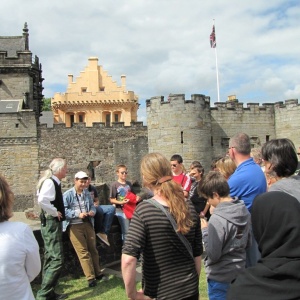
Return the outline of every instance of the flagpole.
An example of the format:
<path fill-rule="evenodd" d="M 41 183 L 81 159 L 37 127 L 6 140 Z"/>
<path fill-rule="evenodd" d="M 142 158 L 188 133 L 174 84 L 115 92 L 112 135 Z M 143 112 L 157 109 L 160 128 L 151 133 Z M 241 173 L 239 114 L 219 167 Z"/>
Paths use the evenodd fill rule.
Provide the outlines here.
<path fill-rule="evenodd" d="M 220 92 L 219 83 L 218 66 L 217 52 L 216 39 L 216 34 L 214 31 L 214 37 L 215 47 L 214 45 L 215 53 L 216 67 L 216 71 L 217 87 L 217 94 L 218 102 L 220 102 Z M 213 27 L 215 31 L 215 19 L 213 19 Z"/>
<path fill-rule="evenodd" d="M 219 83 L 218 68 L 217 52 L 217 47 L 215 47 L 215 52 L 216 66 L 216 70 L 217 86 L 217 92 L 218 102 L 220 102 L 220 98 Z"/>

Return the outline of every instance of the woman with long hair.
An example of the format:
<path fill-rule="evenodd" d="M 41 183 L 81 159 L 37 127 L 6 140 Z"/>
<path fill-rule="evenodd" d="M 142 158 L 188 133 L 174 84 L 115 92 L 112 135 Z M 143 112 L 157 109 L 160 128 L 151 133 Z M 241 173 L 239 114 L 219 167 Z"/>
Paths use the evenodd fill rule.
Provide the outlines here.
<path fill-rule="evenodd" d="M 39 247 L 37 242 L 30 227 L 24 223 L 20 222 L 10 222 L 9 220 L 12 216 L 12 211 L 14 196 L 5 178 L 0 175 L 0 260 L 0 294 L 1 299 L 20 300 L 35 300 L 30 284 L 30 283 L 39 273 L 41 268 L 41 264 L 39 252 Z"/>
<path fill-rule="evenodd" d="M 198 285 L 201 263 L 201 255 L 203 251 L 202 238 L 200 229 L 199 218 L 190 201 L 185 201 L 181 185 L 172 180 L 172 173 L 169 161 L 162 155 L 158 153 L 152 153 L 143 157 L 141 164 L 141 172 L 144 186 L 150 189 L 153 193 L 153 198 L 140 203 L 135 210 L 123 248 L 122 255 L 122 272 L 128 299 L 176 299 L 197 300 L 199 295 Z M 136 263 L 142 253 L 143 260 L 143 291 L 136 292 Z M 171 225 L 172 219 L 175 225 Z"/>

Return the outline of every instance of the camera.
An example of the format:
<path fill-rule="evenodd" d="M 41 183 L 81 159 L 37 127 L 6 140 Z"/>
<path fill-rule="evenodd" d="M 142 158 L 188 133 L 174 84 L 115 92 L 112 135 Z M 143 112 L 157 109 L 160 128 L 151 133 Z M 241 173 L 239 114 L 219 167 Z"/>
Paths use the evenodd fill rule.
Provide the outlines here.
<path fill-rule="evenodd" d="M 44 213 L 40 213 L 41 226 L 44 227 L 46 226 L 46 218 Z"/>
<path fill-rule="evenodd" d="M 91 222 L 91 217 L 90 216 L 86 216 L 86 217 L 82 219 L 84 223 L 85 222 Z"/>

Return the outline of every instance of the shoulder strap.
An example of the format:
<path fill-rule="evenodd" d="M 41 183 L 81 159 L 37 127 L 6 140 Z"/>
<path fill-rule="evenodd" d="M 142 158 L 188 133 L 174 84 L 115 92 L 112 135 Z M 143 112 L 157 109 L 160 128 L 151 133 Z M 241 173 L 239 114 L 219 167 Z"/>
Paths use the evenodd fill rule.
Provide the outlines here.
<path fill-rule="evenodd" d="M 177 225 L 173 217 L 169 212 L 169 211 L 164 208 L 161 204 L 152 198 L 147 200 L 145 201 L 147 201 L 155 206 L 161 210 L 167 217 L 171 223 L 174 230 L 181 241 L 185 246 L 190 256 L 194 259 L 192 248 L 190 244 L 186 238 L 183 234 L 177 231 Z"/>
<path fill-rule="evenodd" d="M 183 177 L 181 182 L 181 186 L 183 186 L 183 184 L 184 180 L 186 176 L 183 172 Z"/>

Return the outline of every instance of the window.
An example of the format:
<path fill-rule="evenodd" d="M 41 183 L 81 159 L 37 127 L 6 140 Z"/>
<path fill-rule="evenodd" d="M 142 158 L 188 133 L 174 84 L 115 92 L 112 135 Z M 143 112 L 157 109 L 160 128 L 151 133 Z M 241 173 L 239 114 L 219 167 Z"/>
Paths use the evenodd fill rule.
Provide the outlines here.
<path fill-rule="evenodd" d="M 230 138 L 226 137 L 222 137 L 224 138 L 221 138 L 221 146 L 224 148 L 228 148 L 229 146 L 229 142 Z"/>
<path fill-rule="evenodd" d="M 83 93 L 87 92 L 87 88 L 86 87 L 82 87 L 81 90 L 82 94 Z"/>
<path fill-rule="evenodd" d="M 72 127 L 74 123 L 74 115 L 70 115 L 70 126 Z"/>
<path fill-rule="evenodd" d="M 100 87 L 100 91 L 104 91 L 105 89 L 105 87 Z"/>
<path fill-rule="evenodd" d="M 105 117 L 105 124 L 108 128 L 110 125 L 110 114 L 106 114 Z"/>
<path fill-rule="evenodd" d="M 260 145 L 260 140 L 258 136 L 254 136 L 250 137 L 250 139 L 251 147 L 254 148 Z"/>
<path fill-rule="evenodd" d="M 120 115 L 116 114 L 114 116 L 114 122 L 119 122 L 119 116 Z"/>
<path fill-rule="evenodd" d="M 84 115 L 80 115 L 78 116 L 80 124 L 82 122 L 84 122 Z"/>

